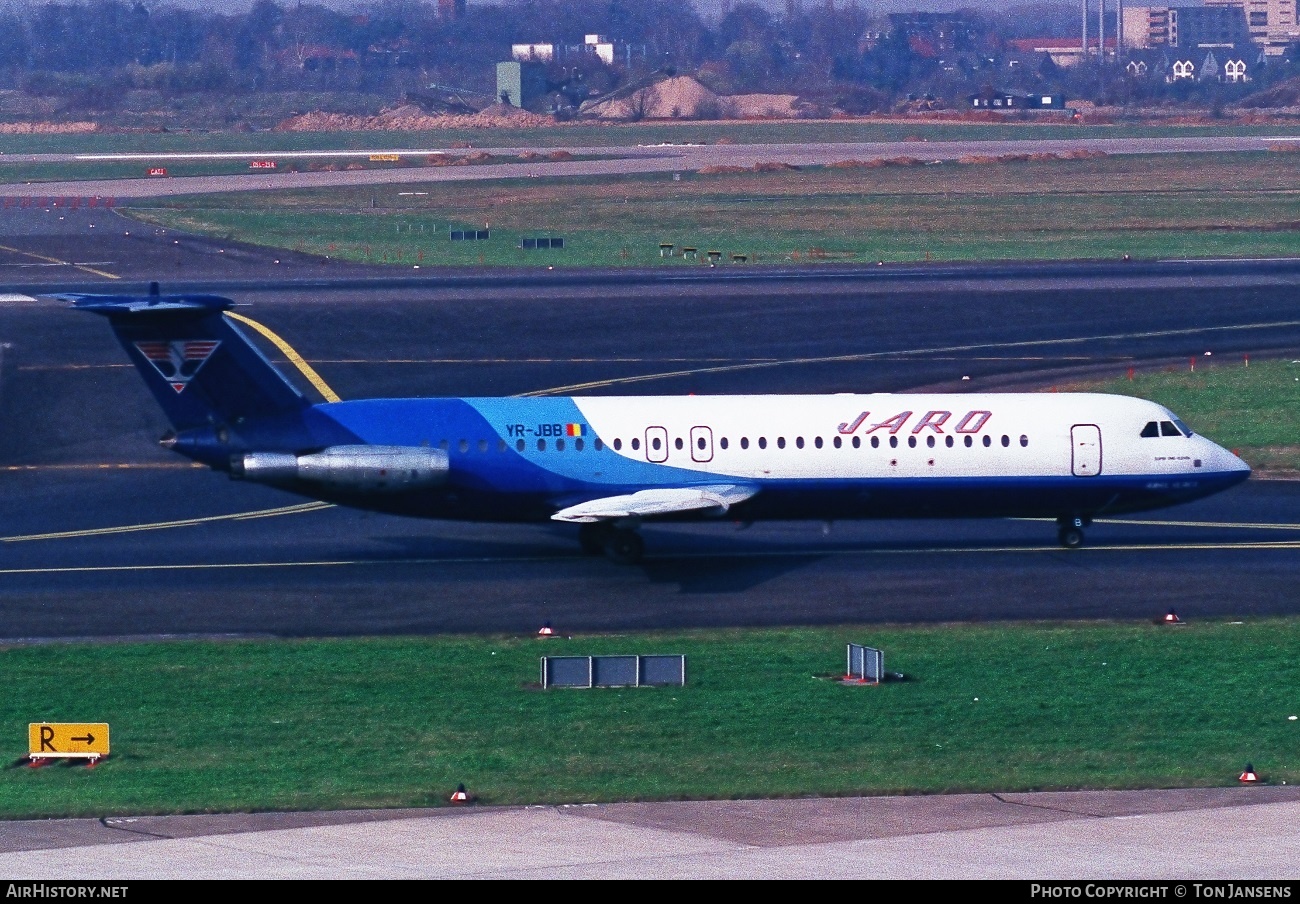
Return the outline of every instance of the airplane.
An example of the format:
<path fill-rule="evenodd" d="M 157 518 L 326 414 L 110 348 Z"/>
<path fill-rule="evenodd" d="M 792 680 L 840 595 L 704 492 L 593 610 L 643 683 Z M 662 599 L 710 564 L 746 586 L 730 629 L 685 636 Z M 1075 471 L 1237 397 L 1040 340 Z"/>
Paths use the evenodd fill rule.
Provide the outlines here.
<path fill-rule="evenodd" d="M 615 397 L 383 398 L 313 403 L 280 372 L 237 325 L 232 299 L 206 294 L 162 295 L 155 282 L 147 295 L 61 294 L 75 309 L 103 314 L 171 423 L 161 445 L 238 480 L 263 483 L 319 500 L 374 511 L 439 519 L 577 524 L 581 550 L 628 565 L 645 555 L 638 528 L 646 522 L 726 519 L 746 525 L 760 520 L 975 517 L 1055 518 L 1060 546 L 1077 549 L 1094 517 L 1162 508 L 1211 495 L 1246 480 L 1251 468 L 1236 455 L 1195 433 L 1167 408 L 1139 398 L 1095 393 L 997 393 L 641 396 Z"/>

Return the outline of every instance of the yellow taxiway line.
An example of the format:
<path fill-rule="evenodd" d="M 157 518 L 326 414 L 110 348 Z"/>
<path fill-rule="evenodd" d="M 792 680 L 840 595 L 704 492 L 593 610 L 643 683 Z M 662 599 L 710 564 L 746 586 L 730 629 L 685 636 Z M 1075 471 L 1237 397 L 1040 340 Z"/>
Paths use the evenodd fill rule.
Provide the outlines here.
<path fill-rule="evenodd" d="M 118 275 L 73 262 L 51 257 L 5 245 L 0 245 L 1 250 L 49 263 L 68 266 L 108 279 L 121 279 Z"/>
<path fill-rule="evenodd" d="M 318 391 L 329 402 L 338 402 L 342 400 L 308 363 L 282 338 L 266 326 L 245 316 L 228 310 L 226 315 L 239 322 L 248 325 L 273 343 Z"/>

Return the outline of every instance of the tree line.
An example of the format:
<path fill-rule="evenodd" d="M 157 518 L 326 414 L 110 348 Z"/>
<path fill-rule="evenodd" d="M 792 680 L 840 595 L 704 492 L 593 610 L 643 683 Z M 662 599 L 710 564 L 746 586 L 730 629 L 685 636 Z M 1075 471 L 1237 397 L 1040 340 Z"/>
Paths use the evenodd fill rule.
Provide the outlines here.
<path fill-rule="evenodd" d="M 731 3 L 716 20 L 707 21 L 688 0 L 522 0 L 443 7 L 429 0 L 385 0 L 342 10 L 312 3 L 258 0 L 246 12 L 230 14 L 138 0 L 82 0 L 78 2 L 12 3 L 0 10 L 0 87 L 35 94 L 82 95 L 87 105 L 110 106 L 130 90 L 228 93 L 309 90 L 391 93 L 445 86 L 490 97 L 495 89 L 495 63 L 509 59 L 513 43 L 581 45 L 586 34 L 604 34 L 620 48 L 611 64 L 585 54 L 561 55 L 551 63 L 550 86 L 572 98 L 609 91 L 664 72 L 695 75 L 718 93 L 777 92 L 819 97 L 859 113 L 887 109 L 912 97 L 957 104 L 967 94 L 990 88 L 1062 93 L 1106 103 L 1229 101 L 1248 89 L 1234 86 L 1167 86 L 1155 79 L 1140 85 L 1112 64 L 1059 68 L 1048 63 L 1009 67 L 1013 37 L 1077 36 L 1080 16 L 1074 3 L 1022 5 L 1000 11 L 968 10 L 961 12 L 962 28 L 941 46 L 852 0 L 789 0 L 780 14 L 753 2 Z M 1283 61 L 1258 74 L 1252 89 L 1295 74 L 1291 62 Z"/>

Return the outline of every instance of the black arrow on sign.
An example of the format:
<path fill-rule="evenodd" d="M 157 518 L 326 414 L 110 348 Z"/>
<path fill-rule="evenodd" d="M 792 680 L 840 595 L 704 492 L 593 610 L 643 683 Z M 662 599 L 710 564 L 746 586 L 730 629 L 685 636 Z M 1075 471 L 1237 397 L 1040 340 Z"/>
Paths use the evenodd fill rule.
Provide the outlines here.
<path fill-rule="evenodd" d="M 82 741 L 88 744 L 94 743 L 94 738 L 93 734 L 88 733 L 85 737 L 73 737 L 69 739 L 72 741 Z"/>

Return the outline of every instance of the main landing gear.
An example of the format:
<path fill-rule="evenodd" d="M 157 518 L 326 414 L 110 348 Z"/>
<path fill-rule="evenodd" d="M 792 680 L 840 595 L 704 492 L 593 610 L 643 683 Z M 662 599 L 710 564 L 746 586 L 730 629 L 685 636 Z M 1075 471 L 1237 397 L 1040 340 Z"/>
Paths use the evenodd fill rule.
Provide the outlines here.
<path fill-rule="evenodd" d="M 634 529 L 621 527 L 607 522 L 583 523 L 579 528 L 579 542 L 584 553 L 590 555 L 598 555 L 602 553 L 616 564 L 631 565 L 640 562 L 644 553 L 644 541 Z"/>
<path fill-rule="evenodd" d="M 1057 519 L 1058 529 L 1058 541 L 1063 548 L 1070 549 L 1080 548 L 1084 541 L 1084 528 L 1090 525 L 1092 519 L 1082 516 L 1073 516 L 1067 517 L 1063 516 Z"/>

